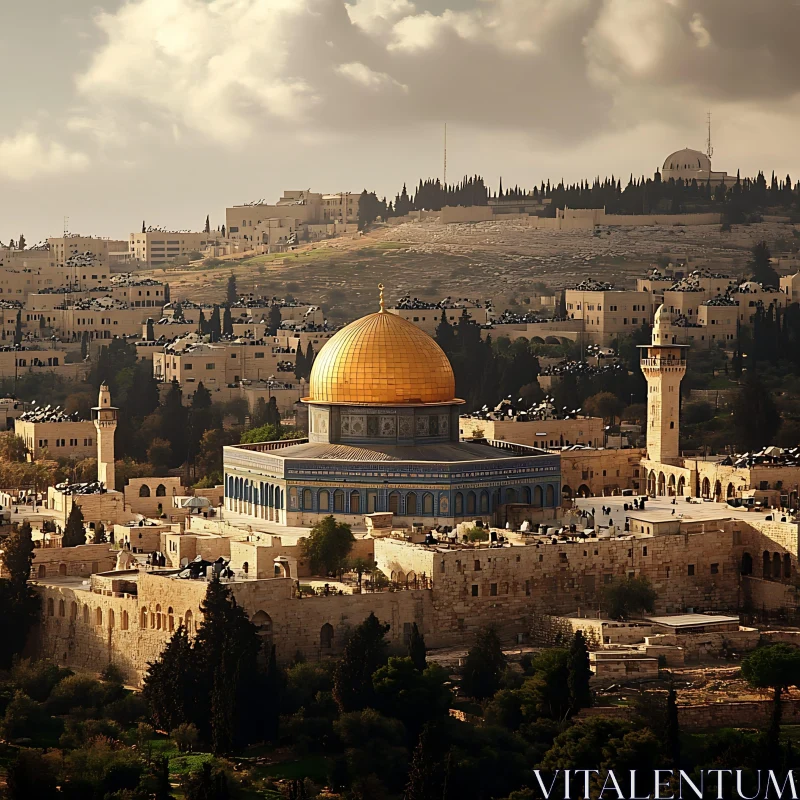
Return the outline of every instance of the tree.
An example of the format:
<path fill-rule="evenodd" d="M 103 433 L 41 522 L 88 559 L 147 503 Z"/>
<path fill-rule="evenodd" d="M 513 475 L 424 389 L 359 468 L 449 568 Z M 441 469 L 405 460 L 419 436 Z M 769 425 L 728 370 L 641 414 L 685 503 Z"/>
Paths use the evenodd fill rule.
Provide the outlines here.
<path fill-rule="evenodd" d="M 27 521 L 9 535 L 3 543 L 3 564 L 8 577 L 0 582 L 0 606 L 3 610 L 0 620 L 0 668 L 8 669 L 13 658 L 23 650 L 30 630 L 37 620 L 40 603 L 40 597 L 28 583 L 31 573 L 31 567 L 34 556 L 31 525 Z"/>
<path fill-rule="evenodd" d="M 302 539 L 302 551 L 305 558 L 309 560 L 312 573 L 336 574 L 344 566 L 355 541 L 350 525 L 337 522 L 333 515 L 327 515 L 315 523 L 310 532 L 309 536 Z"/>
<path fill-rule="evenodd" d="M 146 341 L 155 341 L 154 322 L 152 318 L 148 318 L 146 322 Z"/>
<path fill-rule="evenodd" d="M 38 751 L 23 748 L 19 750 L 15 759 L 9 764 L 7 772 L 7 800 L 52 800 L 62 795 L 57 790 L 57 780 L 51 762 Z"/>
<path fill-rule="evenodd" d="M 601 605 L 612 619 L 623 620 L 646 611 L 653 613 L 657 594 L 646 577 L 640 576 L 638 577 L 629 577 L 622 581 L 616 581 L 604 588 L 601 594 Z"/>
<path fill-rule="evenodd" d="M 295 375 L 298 380 L 305 379 L 307 378 L 308 373 L 305 356 L 303 352 L 302 347 L 298 344 L 296 352 L 295 369 Z"/>
<path fill-rule="evenodd" d="M 18 249 L 21 251 L 25 249 L 26 245 L 26 240 L 23 234 L 21 234 L 19 238 L 18 245 Z"/>
<path fill-rule="evenodd" d="M 211 341 L 215 342 L 219 341 L 222 331 L 220 315 L 220 307 L 215 304 L 210 318 L 208 324 L 208 332 L 211 336 Z"/>
<path fill-rule="evenodd" d="M 222 226 L 221 232 L 222 238 L 226 238 L 226 227 L 224 223 Z"/>
<path fill-rule="evenodd" d="M 611 392 L 604 391 L 596 394 L 586 399 L 583 404 L 584 409 L 589 415 L 602 417 L 608 424 L 613 425 L 617 416 L 621 413 L 623 406 L 619 398 Z"/>
<path fill-rule="evenodd" d="M 442 309 L 442 313 L 440 322 L 435 331 L 435 339 L 444 352 L 448 354 L 453 350 L 455 340 L 455 336 L 452 325 L 448 322 L 446 309 Z"/>
<path fill-rule="evenodd" d="M 0 459 L 4 461 L 23 463 L 26 459 L 27 451 L 27 447 L 23 438 L 10 431 L 4 431 L 0 433 Z"/>
<path fill-rule="evenodd" d="M 746 451 L 756 450 L 770 445 L 778 431 L 781 422 L 780 415 L 770 391 L 765 387 L 756 374 L 749 373 L 734 402 L 733 409 L 733 426 L 737 445 Z"/>
<path fill-rule="evenodd" d="M 29 521 L 24 521 L 17 531 L 12 531 L 11 535 L 4 541 L 2 555 L 4 567 L 8 574 L 8 582 L 15 590 L 19 590 L 26 586 L 31 574 L 31 567 L 35 550 L 32 539 L 32 530 Z"/>
<path fill-rule="evenodd" d="M 773 689 L 773 713 L 770 728 L 770 737 L 777 746 L 782 712 L 782 695 L 790 686 L 797 685 L 800 680 L 800 648 L 787 644 L 780 643 L 761 647 L 746 656 L 742 663 L 742 675 L 753 688 Z"/>
<path fill-rule="evenodd" d="M 231 310 L 229 305 L 226 305 L 224 309 L 222 324 L 222 335 L 230 338 L 234 334 Z"/>
<path fill-rule="evenodd" d="M 195 691 L 196 681 L 195 660 L 192 654 L 192 647 L 185 627 L 181 624 L 171 638 L 156 661 L 149 663 L 142 690 L 142 697 L 147 702 L 151 718 L 156 727 L 169 732 L 188 723 L 194 717 L 193 708 L 196 703 Z"/>
<path fill-rule="evenodd" d="M 228 779 L 224 771 L 220 768 L 214 768 L 211 763 L 207 761 L 197 771 L 187 774 L 183 780 L 182 787 L 186 800 L 228 800 L 231 796 Z"/>
<path fill-rule="evenodd" d="M 104 524 L 101 521 L 96 524 L 92 544 L 104 544 L 108 543 L 107 537 Z"/>
<path fill-rule="evenodd" d="M 201 308 L 198 319 L 198 333 L 201 335 L 205 335 L 208 331 L 208 325 L 205 316 L 204 312 Z"/>
<path fill-rule="evenodd" d="M 146 227 L 145 222 L 143 219 L 141 233 L 146 233 Z"/>
<path fill-rule="evenodd" d="M 427 661 L 426 657 L 427 649 L 425 643 L 424 637 L 420 631 L 416 622 L 413 623 L 408 645 L 408 655 L 415 667 L 419 672 L 423 672 L 427 666 Z"/>
<path fill-rule="evenodd" d="M 272 303 L 268 316 L 268 336 L 275 336 L 282 322 L 282 316 L 280 306 L 274 303 Z"/>
<path fill-rule="evenodd" d="M 407 783 L 404 791 L 403 800 L 427 800 L 444 797 L 445 781 L 446 776 L 442 761 L 435 757 L 436 744 L 429 725 L 425 725 L 422 730 L 412 756 Z"/>
<path fill-rule="evenodd" d="M 670 755 L 672 762 L 672 767 L 676 770 L 680 768 L 681 761 L 680 744 L 680 731 L 677 704 L 677 695 L 675 689 L 671 685 L 667 698 L 667 708 L 665 738 L 666 751 Z"/>
<path fill-rule="evenodd" d="M 503 652 L 499 638 L 494 627 L 489 627 L 478 633 L 475 645 L 469 650 L 461 671 L 461 687 L 465 694 L 478 700 L 482 700 L 493 696 L 500 685 L 500 676 L 505 668 L 507 659 Z"/>
<path fill-rule="evenodd" d="M 62 540 L 62 547 L 72 547 L 86 544 L 86 537 L 84 525 L 84 519 L 81 508 L 74 500 L 64 530 Z"/>
<path fill-rule="evenodd" d="M 211 216 L 207 215 L 205 223 L 204 231 L 207 235 L 211 233 L 210 222 L 210 217 Z"/>
<path fill-rule="evenodd" d="M 233 305 L 239 300 L 235 274 L 231 273 L 227 281 L 226 296 L 227 303 L 230 307 Z"/>
<path fill-rule="evenodd" d="M 365 620 L 355 628 L 346 645 L 341 660 L 337 663 L 334 674 L 333 696 L 341 713 L 355 711 L 372 705 L 374 694 L 372 679 L 373 674 L 387 662 L 387 644 L 384 637 L 391 625 L 381 623 L 372 611 Z"/>
<path fill-rule="evenodd" d="M 568 663 L 568 682 L 572 711 L 576 712 L 583 708 L 589 708 L 592 704 L 592 694 L 590 686 L 590 680 L 592 676 L 588 648 L 582 631 L 578 629 L 575 633 L 569 652 Z"/>
<path fill-rule="evenodd" d="M 173 460 L 172 449 L 170 442 L 160 437 L 152 439 L 147 449 L 147 460 L 156 472 L 164 473 L 170 466 Z"/>
<path fill-rule="evenodd" d="M 752 280 L 766 286 L 778 288 L 780 284 L 780 280 L 778 275 L 771 263 L 771 253 L 766 241 L 762 240 L 753 247 L 751 264 L 752 272 Z"/>

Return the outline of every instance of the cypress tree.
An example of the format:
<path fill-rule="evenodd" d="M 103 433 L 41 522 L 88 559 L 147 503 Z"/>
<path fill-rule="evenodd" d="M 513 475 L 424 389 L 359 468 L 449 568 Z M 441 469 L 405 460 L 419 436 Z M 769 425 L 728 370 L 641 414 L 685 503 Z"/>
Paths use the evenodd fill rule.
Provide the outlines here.
<path fill-rule="evenodd" d="M 152 318 L 148 318 L 146 324 L 146 341 L 155 341 L 154 328 L 154 322 Z"/>
<path fill-rule="evenodd" d="M 23 650 L 31 628 L 36 622 L 40 605 L 39 595 L 28 584 L 34 552 L 30 524 L 26 522 L 5 540 L 3 547 L 3 560 L 5 569 L 8 574 L 6 579 L 0 582 L 0 606 L 3 610 L 0 620 L 0 667 L 6 669 L 10 667 L 13 658 Z"/>
<path fill-rule="evenodd" d="M 373 697 L 372 674 L 387 663 L 387 644 L 384 638 L 391 625 L 381 623 L 372 611 L 365 621 L 356 627 L 346 645 L 343 654 L 334 671 L 333 697 L 342 713 L 363 709 L 371 704 Z"/>
<path fill-rule="evenodd" d="M 233 336 L 233 327 L 231 310 L 229 305 L 226 305 L 224 311 L 222 325 L 222 332 L 223 336 Z"/>
<path fill-rule="evenodd" d="M 210 234 L 211 230 L 210 225 L 210 217 L 211 216 L 207 215 L 205 223 L 204 231 L 206 234 Z"/>
<path fill-rule="evenodd" d="M 26 586 L 31 574 L 31 567 L 34 555 L 34 546 L 32 540 L 32 531 L 30 523 L 26 521 L 3 542 L 3 565 L 8 574 L 7 580 L 12 588 L 17 592 Z"/>
<path fill-rule="evenodd" d="M 305 365 L 306 375 L 304 376 L 307 380 L 311 378 L 310 377 L 311 372 L 316 356 L 311 340 L 308 344 L 305 355 Z"/>
<path fill-rule="evenodd" d="M 232 305 L 236 303 L 238 299 L 238 294 L 235 275 L 232 273 L 228 278 L 226 290 L 226 298 L 228 305 Z"/>
<path fill-rule="evenodd" d="M 298 380 L 302 379 L 306 377 L 306 360 L 301 346 L 298 344 L 296 352 L 295 375 Z"/>
<path fill-rule="evenodd" d="M 589 682 L 591 677 L 589 654 L 585 639 L 582 631 L 578 629 L 575 633 L 570 649 L 568 660 L 568 684 L 572 711 L 574 712 L 592 705 L 592 695 Z"/>
<path fill-rule="evenodd" d="M 435 331 L 435 339 L 444 352 L 448 354 L 452 352 L 455 341 L 455 336 L 453 326 L 449 323 L 445 309 L 443 309 L 440 322 Z"/>
<path fill-rule="evenodd" d="M 62 542 L 62 547 L 71 547 L 86 544 L 86 538 L 84 526 L 84 519 L 81 508 L 78 504 L 74 502 L 70 511 L 63 535 Z"/>
<path fill-rule="evenodd" d="M 175 632 L 156 661 L 149 663 L 142 690 L 142 697 L 147 702 L 151 717 L 157 728 L 169 731 L 184 723 L 194 722 L 199 714 L 205 714 L 205 706 L 199 703 L 195 693 L 195 660 L 192 654 L 192 647 L 185 628 L 182 624 Z"/>
<path fill-rule="evenodd" d="M 420 672 L 424 672 L 427 666 L 426 654 L 427 650 L 423 636 L 420 632 L 417 623 L 413 622 L 412 628 L 408 646 L 408 655 L 415 667 Z"/>
<path fill-rule="evenodd" d="M 429 725 L 426 725 L 420 734 L 418 742 L 413 752 L 408 779 L 403 796 L 403 800 L 426 800 L 443 797 L 445 786 L 445 776 L 442 762 L 436 758 L 434 754 L 435 746 Z"/>
<path fill-rule="evenodd" d="M 270 308 L 268 319 L 268 336 L 275 336 L 282 322 L 282 316 L 280 306 L 273 304 Z"/>
<path fill-rule="evenodd" d="M 208 331 L 211 336 L 211 341 L 215 342 L 219 341 L 222 331 L 219 306 L 215 304 L 212 313 L 208 326 Z"/>
<path fill-rule="evenodd" d="M 201 309 L 199 314 L 198 327 L 198 333 L 201 335 L 208 333 L 207 324 L 203 310 Z"/>
<path fill-rule="evenodd" d="M 95 544 L 104 544 L 108 543 L 108 541 L 104 525 L 102 522 L 98 522 L 95 528 L 92 543 Z"/>

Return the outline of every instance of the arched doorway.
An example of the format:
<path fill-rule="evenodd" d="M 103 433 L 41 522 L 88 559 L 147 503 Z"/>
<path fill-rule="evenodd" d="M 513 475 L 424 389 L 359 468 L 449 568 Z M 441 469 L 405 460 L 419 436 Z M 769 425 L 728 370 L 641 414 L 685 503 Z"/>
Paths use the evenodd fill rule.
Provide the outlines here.
<path fill-rule="evenodd" d="M 670 474 L 668 481 L 668 496 L 676 496 L 676 482 L 674 474 Z"/>
<path fill-rule="evenodd" d="M 406 516 L 413 516 L 417 515 L 417 496 L 415 492 L 409 492 L 406 496 Z"/>
<path fill-rule="evenodd" d="M 710 498 L 711 485 L 709 479 L 705 476 L 702 481 L 701 488 L 701 496 L 704 498 Z"/>
<path fill-rule="evenodd" d="M 721 481 L 717 480 L 714 487 L 714 500 L 718 502 L 722 500 L 722 488 Z"/>
<path fill-rule="evenodd" d="M 752 557 L 749 552 L 744 552 L 742 556 L 741 567 L 741 575 L 752 575 L 753 569 L 753 561 Z"/>
<path fill-rule="evenodd" d="M 726 495 L 727 499 L 733 499 L 735 496 L 735 489 L 733 484 L 729 483 L 727 486 Z"/>
<path fill-rule="evenodd" d="M 568 485 L 563 485 L 562 488 L 562 498 L 565 500 L 572 500 L 572 488 Z"/>
<path fill-rule="evenodd" d="M 546 507 L 555 507 L 555 490 L 552 484 L 548 484 L 546 492 L 546 499 L 545 503 Z"/>
<path fill-rule="evenodd" d="M 656 483 L 656 475 L 654 471 L 651 471 L 648 477 L 647 486 L 647 491 L 649 496 L 655 496 L 657 487 Z"/>
<path fill-rule="evenodd" d="M 396 515 L 399 513 L 399 502 L 400 496 L 398 492 L 390 492 L 388 499 L 388 510 L 392 513 Z"/>
<path fill-rule="evenodd" d="M 762 557 L 762 577 L 765 579 L 769 579 L 771 576 L 771 559 L 770 555 L 768 551 L 764 551 Z"/>
<path fill-rule="evenodd" d="M 592 495 L 591 494 L 589 487 L 582 483 L 578 490 L 578 496 L 582 498 L 586 498 Z"/>
<path fill-rule="evenodd" d="M 543 507 L 543 491 L 541 486 L 537 485 L 534 489 L 533 502 L 534 507 L 539 508 Z"/>
<path fill-rule="evenodd" d="M 320 630 L 320 647 L 323 649 L 331 649 L 333 643 L 334 631 L 333 626 L 329 623 L 325 623 Z"/>
<path fill-rule="evenodd" d="M 658 478 L 658 487 L 657 491 L 659 496 L 664 496 L 666 493 L 666 480 L 664 472 L 660 472 Z"/>
<path fill-rule="evenodd" d="M 685 492 L 686 483 L 685 479 L 682 475 L 678 481 L 677 488 L 677 492 L 679 496 L 684 496 Z"/>
<path fill-rule="evenodd" d="M 772 562 L 772 575 L 774 579 L 780 579 L 782 574 L 782 563 L 780 554 L 774 552 Z"/>
<path fill-rule="evenodd" d="M 783 579 L 791 579 L 791 558 L 790 554 L 786 553 L 783 557 Z"/>

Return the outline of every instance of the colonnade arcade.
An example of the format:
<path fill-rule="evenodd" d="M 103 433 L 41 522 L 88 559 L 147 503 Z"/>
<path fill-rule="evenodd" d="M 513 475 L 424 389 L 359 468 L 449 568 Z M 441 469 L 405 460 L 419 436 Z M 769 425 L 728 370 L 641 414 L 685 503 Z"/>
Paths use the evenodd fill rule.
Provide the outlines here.
<path fill-rule="evenodd" d="M 647 471 L 647 494 L 651 496 L 664 496 L 671 497 L 692 496 L 691 486 L 683 470 L 673 472 L 669 470 L 659 469 L 660 470 L 651 469 Z"/>
<path fill-rule="evenodd" d="M 422 489 L 360 488 L 283 487 L 264 482 L 228 475 L 225 481 L 225 509 L 285 523 L 287 511 L 324 513 L 361 514 L 389 511 L 398 516 L 413 517 L 437 516 L 452 517 L 493 514 L 500 505 L 521 504 L 539 508 L 551 508 L 556 506 L 560 488 L 552 483 L 499 488 L 460 489 L 454 492 L 445 490 L 427 491 Z"/>
<path fill-rule="evenodd" d="M 225 480 L 225 508 L 230 511 L 246 514 L 267 520 L 285 523 L 285 489 L 281 486 L 262 481 L 254 481 L 250 479 L 228 475 Z"/>

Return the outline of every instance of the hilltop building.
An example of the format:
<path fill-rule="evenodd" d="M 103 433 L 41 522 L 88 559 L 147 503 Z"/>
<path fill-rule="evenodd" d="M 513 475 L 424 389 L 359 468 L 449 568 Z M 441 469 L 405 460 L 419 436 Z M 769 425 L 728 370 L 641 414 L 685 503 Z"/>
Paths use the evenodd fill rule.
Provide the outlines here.
<path fill-rule="evenodd" d="M 664 162 L 661 173 L 661 181 L 682 180 L 685 184 L 696 180 L 698 184 L 710 182 L 714 185 L 723 184 L 727 186 L 733 185 L 736 181 L 735 177 L 729 176 L 727 172 L 716 172 L 712 170 L 711 161 L 706 154 L 696 150 L 685 148 L 668 155 Z"/>

